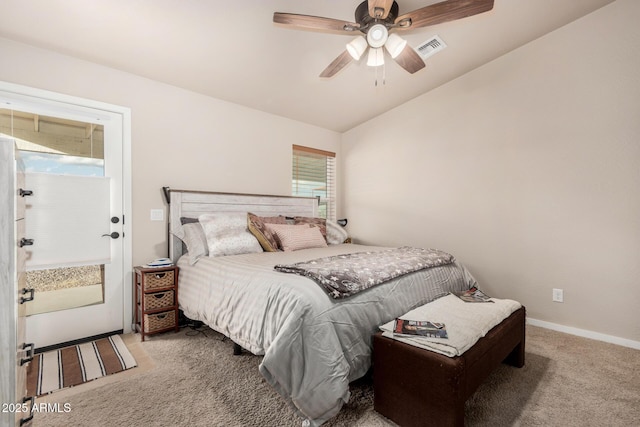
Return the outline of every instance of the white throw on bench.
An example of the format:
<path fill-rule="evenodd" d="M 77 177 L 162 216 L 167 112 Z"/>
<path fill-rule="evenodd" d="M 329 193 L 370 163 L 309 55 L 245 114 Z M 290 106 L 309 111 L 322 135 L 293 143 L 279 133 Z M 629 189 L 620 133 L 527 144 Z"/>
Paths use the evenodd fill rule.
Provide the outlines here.
<path fill-rule="evenodd" d="M 393 332 L 394 320 L 380 326 L 384 336 L 418 347 L 432 351 L 451 357 L 459 356 L 474 345 L 479 339 L 483 337 L 493 328 L 521 307 L 520 303 L 514 300 L 490 298 L 494 303 L 473 303 L 465 302 L 451 294 L 447 295 L 413 310 L 399 317 L 410 320 L 426 320 L 445 324 L 448 335 L 447 339 L 439 338 L 394 336 Z"/>

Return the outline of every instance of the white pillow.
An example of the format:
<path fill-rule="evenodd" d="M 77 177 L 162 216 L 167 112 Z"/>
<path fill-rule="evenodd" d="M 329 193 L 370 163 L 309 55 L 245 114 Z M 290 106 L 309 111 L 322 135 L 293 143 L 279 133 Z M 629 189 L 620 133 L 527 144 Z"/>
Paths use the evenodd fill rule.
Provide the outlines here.
<path fill-rule="evenodd" d="M 327 243 L 319 227 L 311 226 L 291 226 L 286 228 L 282 227 L 275 228 L 276 234 L 284 252 L 303 249 L 312 248 L 326 247 Z"/>
<path fill-rule="evenodd" d="M 189 256 L 189 264 L 194 265 L 200 257 L 208 255 L 208 249 L 205 236 L 201 226 L 198 222 L 193 223 L 185 223 L 178 228 L 170 231 L 173 235 L 182 241 L 183 252 Z"/>
<path fill-rule="evenodd" d="M 252 233 L 247 229 L 247 213 L 219 213 L 215 214 L 206 214 L 200 215 L 198 219 L 203 229 L 205 234 L 210 257 L 264 252 L 261 245 Z"/>
<path fill-rule="evenodd" d="M 336 222 L 328 220 L 326 222 L 326 237 L 327 243 L 331 245 L 344 243 L 348 236 L 347 231 Z"/>
<path fill-rule="evenodd" d="M 181 239 L 186 245 L 189 257 L 189 264 L 194 265 L 197 261 L 200 258 L 209 254 L 205 233 L 200 223 L 187 223 L 182 226 L 183 236 Z"/>

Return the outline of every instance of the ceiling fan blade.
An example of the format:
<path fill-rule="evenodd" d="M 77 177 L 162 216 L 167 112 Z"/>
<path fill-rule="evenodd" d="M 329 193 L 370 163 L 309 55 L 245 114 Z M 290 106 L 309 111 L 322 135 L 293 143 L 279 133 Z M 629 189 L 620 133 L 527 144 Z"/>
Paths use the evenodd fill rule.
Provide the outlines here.
<path fill-rule="evenodd" d="M 306 15 L 295 14 L 275 12 L 273 18 L 273 22 L 275 23 L 293 26 L 299 29 L 303 29 L 344 33 L 345 32 L 352 33 L 360 28 L 360 25 L 356 23 L 328 18 Z"/>
<path fill-rule="evenodd" d="M 352 57 L 346 50 L 336 58 L 325 68 L 320 75 L 320 77 L 327 78 L 331 77 L 337 73 L 341 70 L 352 61 Z"/>
<path fill-rule="evenodd" d="M 420 70 L 425 67 L 425 63 L 420 56 L 414 49 L 407 45 L 399 55 L 394 59 L 398 64 L 407 71 L 412 74 Z"/>
<path fill-rule="evenodd" d="M 368 8 L 369 14 L 372 18 L 377 19 L 386 19 L 389 13 L 394 2 L 394 0 L 368 0 Z"/>
<path fill-rule="evenodd" d="M 459 19 L 485 12 L 493 9 L 494 0 L 448 0 L 421 8 L 400 16 L 394 22 L 399 25 L 395 29 L 402 30 L 411 29 L 434 25 Z"/>

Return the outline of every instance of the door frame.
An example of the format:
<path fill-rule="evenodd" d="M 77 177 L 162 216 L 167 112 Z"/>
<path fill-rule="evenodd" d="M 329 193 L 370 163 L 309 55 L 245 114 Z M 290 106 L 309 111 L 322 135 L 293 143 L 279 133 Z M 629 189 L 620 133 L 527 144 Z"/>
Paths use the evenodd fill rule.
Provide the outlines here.
<path fill-rule="evenodd" d="M 123 241 L 123 258 L 122 285 L 123 317 L 122 321 L 124 333 L 131 333 L 133 321 L 132 280 L 132 202 L 132 186 L 131 173 L 132 169 L 131 154 L 131 112 L 130 108 L 35 88 L 0 81 L 0 94 L 8 98 L 14 95 L 18 97 L 17 104 L 21 102 L 40 106 L 54 104 L 67 104 L 71 107 L 88 108 L 94 110 L 101 110 L 114 114 L 120 115 L 122 119 L 122 176 L 123 212 L 124 220 L 122 225 Z M 5 104 L 0 104 L 4 108 L 12 108 L 3 106 Z"/>

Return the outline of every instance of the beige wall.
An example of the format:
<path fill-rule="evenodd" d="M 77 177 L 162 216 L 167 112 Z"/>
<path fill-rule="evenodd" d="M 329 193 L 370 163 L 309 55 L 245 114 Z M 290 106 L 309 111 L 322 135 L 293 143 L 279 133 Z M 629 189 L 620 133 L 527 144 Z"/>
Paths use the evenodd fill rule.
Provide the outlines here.
<path fill-rule="evenodd" d="M 201 95 L 147 79 L 6 40 L 0 38 L 0 56 L 3 65 L 0 69 L 0 80 L 127 107 L 132 109 L 133 264 L 137 265 L 167 254 L 166 222 L 150 222 L 150 209 L 165 209 L 165 219 L 167 211 L 160 187 L 167 186 L 177 189 L 275 194 L 288 195 L 291 191 L 291 144 L 308 145 L 339 153 L 340 134 Z"/>
<path fill-rule="evenodd" d="M 133 209 L 133 261 L 135 265 L 166 254 L 165 223 L 149 221 L 149 209 L 165 208 L 160 187 L 280 194 L 290 192 L 290 145 L 296 143 L 339 152 L 342 201 L 338 214 L 349 217 L 349 230 L 355 238 L 368 243 L 438 247 L 452 252 L 465 263 L 490 295 L 521 300 L 532 318 L 640 341 L 640 294 L 637 290 L 640 270 L 640 143 L 640 84 L 636 75 L 640 65 L 640 28 L 636 24 L 640 3 L 635 0 L 618 0 L 607 7 L 342 135 L 218 100 L 72 58 L 0 39 L 0 80 L 129 107 L 132 111 Z M 564 288 L 564 304 L 551 302 L 551 288 Z"/>
<path fill-rule="evenodd" d="M 362 242 L 390 245 L 406 244 L 441 248 L 454 254 L 472 271 L 483 289 L 493 296 L 521 300 L 532 318 L 640 342 L 640 80 L 637 75 L 640 68 L 640 1 L 619 0 L 613 4 L 350 131 L 343 136 L 343 211 L 349 219 L 350 232 Z M 552 288 L 564 289 L 564 303 L 552 303 Z"/>

